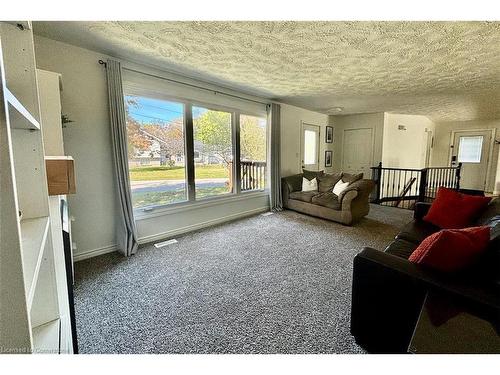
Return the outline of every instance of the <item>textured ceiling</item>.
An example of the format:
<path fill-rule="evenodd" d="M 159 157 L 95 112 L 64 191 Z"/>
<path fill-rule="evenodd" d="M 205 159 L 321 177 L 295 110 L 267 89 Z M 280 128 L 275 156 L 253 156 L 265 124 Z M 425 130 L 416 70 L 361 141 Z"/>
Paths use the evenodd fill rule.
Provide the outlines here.
<path fill-rule="evenodd" d="M 333 107 L 344 107 L 343 114 L 377 112 L 382 111 L 398 113 L 426 115 L 436 121 L 500 118 L 500 22 L 35 22 L 35 33 L 123 58 L 146 63 L 241 90 L 325 113 Z"/>

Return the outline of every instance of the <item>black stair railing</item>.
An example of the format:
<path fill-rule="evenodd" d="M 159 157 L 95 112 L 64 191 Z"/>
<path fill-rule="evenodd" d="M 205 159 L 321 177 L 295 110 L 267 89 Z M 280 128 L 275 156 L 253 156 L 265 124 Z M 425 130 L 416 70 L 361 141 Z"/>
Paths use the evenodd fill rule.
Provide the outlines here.
<path fill-rule="evenodd" d="M 371 202 L 378 204 L 409 209 L 413 209 L 416 202 L 428 202 L 433 200 L 439 187 L 446 187 L 458 190 L 460 187 L 461 162 L 457 166 L 445 167 L 432 167 L 420 169 L 402 168 L 384 168 L 380 162 L 377 167 L 372 167 L 372 178 L 375 182 L 376 186 L 371 197 Z"/>

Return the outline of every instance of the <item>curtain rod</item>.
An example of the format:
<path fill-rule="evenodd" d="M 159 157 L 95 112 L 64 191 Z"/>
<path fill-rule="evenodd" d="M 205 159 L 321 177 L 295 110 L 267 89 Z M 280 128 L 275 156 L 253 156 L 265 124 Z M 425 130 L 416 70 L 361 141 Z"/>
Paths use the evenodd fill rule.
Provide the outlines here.
<path fill-rule="evenodd" d="M 246 98 L 239 96 L 227 93 L 222 92 L 204 87 L 179 81 L 172 79 L 144 72 L 129 68 L 122 67 L 123 70 L 127 70 L 133 72 L 149 76 L 171 82 L 203 90 L 212 92 L 217 95 L 219 94 L 239 99 L 260 104 L 266 105 L 266 107 L 270 104 L 268 103 Z M 99 64 L 106 66 L 106 62 L 102 60 L 98 60 Z"/>

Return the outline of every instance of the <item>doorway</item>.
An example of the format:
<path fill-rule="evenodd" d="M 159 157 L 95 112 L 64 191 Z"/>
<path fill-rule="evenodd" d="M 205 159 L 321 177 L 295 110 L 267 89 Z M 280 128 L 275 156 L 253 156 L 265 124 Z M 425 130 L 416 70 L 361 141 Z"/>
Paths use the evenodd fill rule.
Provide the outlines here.
<path fill-rule="evenodd" d="M 302 124 L 301 146 L 302 152 L 302 168 L 304 169 L 317 171 L 319 168 L 320 134 L 320 126 L 303 123 Z"/>
<path fill-rule="evenodd" d="M 466 189 L 485 191 L 486 187 L 489 163 L 490 150 L 490 146 L 492 134 L 492 130 L 479 130 L 475 131 L 457 131 L 452 133 L 451 161 L 451 165 L 455 166 L 462 162 L 460 187 Z"/>

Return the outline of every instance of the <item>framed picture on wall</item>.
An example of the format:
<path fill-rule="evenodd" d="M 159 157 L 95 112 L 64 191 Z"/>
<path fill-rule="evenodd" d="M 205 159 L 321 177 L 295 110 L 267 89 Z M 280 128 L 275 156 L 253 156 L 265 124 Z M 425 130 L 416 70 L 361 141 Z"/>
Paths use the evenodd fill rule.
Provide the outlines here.
<path fill-rule="evenodd" d="M 333 127 L 329 126 L 326 126 L 326 135 L 325 139 L 326 143 L 333 143 Z"/>
<path fill-rule="evenodd" d="M 325 167 L 331 167 L 332 165 L 332 152 L 331 150 L 327 150 L 326 152 L 325 150 Z"/>

